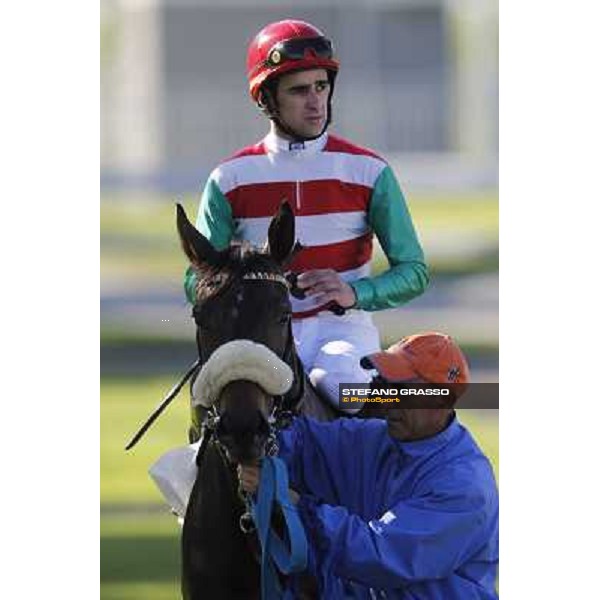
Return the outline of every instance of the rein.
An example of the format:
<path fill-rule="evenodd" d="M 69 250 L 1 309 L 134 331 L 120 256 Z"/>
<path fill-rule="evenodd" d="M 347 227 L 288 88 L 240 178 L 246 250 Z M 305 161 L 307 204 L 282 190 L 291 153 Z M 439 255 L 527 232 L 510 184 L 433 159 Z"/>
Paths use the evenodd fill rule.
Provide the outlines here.
<path fill-rule="evenodd" d="M 146 421 L 133 436 L 124 449 L 129 450 L 135 446 L 158 417 L 178 394 L 184 385 L 201 367 L 201 362 L 198 358 L 191 366 L 178 383 L 174 385 L 172 389 L 167 394 L 151 414 Z"/>
<path fill-rule="evenodd" d="M 292 412 L 281 409 L 281 404 L 276 404 L 268 420 L 269 433 L 265 448 L 265 456 L 261 462 L 261 476 L 256 499 L 249 493 L 239 487 L 238 492 L 247 510 L 240 516 L 239 525 L 242 532 L 247 535 L 256 532 L 260 548 L 260 556 L 255 555 L 260 564 L 261 576 L 261 600 L 276 600 L 282 597 L 282 589 L 277 572 L 288 575 L 305 571 L 308 560 L 308 544 L 305 532 L 296 507 L 291 503 L 288 490 L 289 484 L 287 469 L 284 462 L 277 456 L 279 449 L 276 435 L 279 428 L 292 416 Z M 226 463 L 233 466 L 216 434 L 221 416 L 214 405 L 207 409 L 207 416 L 203 424 L 203 435 L 196 457 L 196 467 L 200 468 L 210 440 Z M 272 516 L 277 509 L 280 513 L 287 533 L 288 547 L 271 526 Z"/>
<path fill-rule="evenodd" d="M 296 508 L 289 499 L 287 470 L 284 462 L 276 457 L 267 457 L 262 462 L 261 475 L 256 503 L 251 499 L 252 513 L 261 547 L 261 596 L 263 600 L 273 600 L 282 596 L 282 592 L 277 574 L 276 568 L 285 575 L 301 572 L 306 568 L 308 560 L 308 545 L 305 532 Z M 289 540 L 289 551 L 284 542 L 271 527 L 271 519 L 276 506 L 281 511 Z"/>

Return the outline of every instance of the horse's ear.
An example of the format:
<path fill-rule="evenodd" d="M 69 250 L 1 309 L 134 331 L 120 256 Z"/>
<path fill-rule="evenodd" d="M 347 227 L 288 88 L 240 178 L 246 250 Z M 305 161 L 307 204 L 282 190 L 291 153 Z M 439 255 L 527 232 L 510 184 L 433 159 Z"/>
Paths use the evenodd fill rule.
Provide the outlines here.
<path fill-rule="evenodd" d="M 281 204 L 278 211 L 271 221 L 268 232 L 268 240 L 266 250 L 275 261 L 282 266 L 286 264 L 293 258 L 295 245 L 295 218 L 290 205 L 286 199 Z"/>
<path fill-rule="evenodd" d="M 214 266 L 218 265 L 220 261 L 220 254 L 211 244 L 190 222 L 181 204 L 177 203 L 177 227 L 183 250 L 193 265 L 199 266 L 207 263 Z"/>

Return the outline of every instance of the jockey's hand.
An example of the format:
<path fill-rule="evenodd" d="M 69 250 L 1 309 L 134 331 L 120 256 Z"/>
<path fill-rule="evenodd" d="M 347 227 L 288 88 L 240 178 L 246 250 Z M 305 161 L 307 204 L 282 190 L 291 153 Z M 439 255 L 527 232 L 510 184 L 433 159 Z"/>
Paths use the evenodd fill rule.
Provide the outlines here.
<path fill-rule="evenodd" d="M 339 274 L 333 269 L 321 269 L 304 272 L 297 277 L 297 286 L 305 290 L 307 296 L 314 296 L 319 305 L 323 305 L 333 301 L 344 308 L 352 308 L 356 303 L 357 299 L 353 288 L 341 278 Z"/>
<path fill-rule="evenodd" d="M 260 479 L 260 465 L 244 465 L 240 464 L 237 469 L 239 481 L 242 488 L 245 492 L 252 494 L 256 493 Z"/>

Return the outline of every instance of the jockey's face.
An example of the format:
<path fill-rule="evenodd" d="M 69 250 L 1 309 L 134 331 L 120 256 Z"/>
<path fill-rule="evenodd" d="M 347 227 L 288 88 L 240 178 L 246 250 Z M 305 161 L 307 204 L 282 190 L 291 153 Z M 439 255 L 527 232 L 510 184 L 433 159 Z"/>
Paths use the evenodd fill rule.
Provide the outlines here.
<path fill-rule="evenodd" d="M 288 128 L 300 135 L 309 138 L 318 135 L 324 127 L 327 117 L 327 105 L 330 92 L 330 86 L 326 69 L 314 69 L 286 74 L 280 77 L 277 87 L 276 98 L 280 118 Z M 289 137 L 282 132 L 278 132 L 285 137 Z"/>

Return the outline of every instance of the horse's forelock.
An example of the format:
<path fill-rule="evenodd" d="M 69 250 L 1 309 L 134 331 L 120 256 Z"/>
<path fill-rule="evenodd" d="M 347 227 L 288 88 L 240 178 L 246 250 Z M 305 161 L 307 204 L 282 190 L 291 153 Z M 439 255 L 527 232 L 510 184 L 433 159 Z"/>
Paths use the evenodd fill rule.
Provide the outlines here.
<path fill-rule="evenodd" d="M 279 267 L 269 255 L 246 241 L 242 241 L 231 245 L 229 258 L 233 270 L 240 275 L 250 272 L 265 272 L 274 274 L 279 272 Z"/>
<path fill-rule="evenodd" d="M 227 253 L 225 259 L 220 266 L 205 265 L 193 268 L 197 275 L 196 300 L 204 300 L 221 293 L 238 277 L 250 272 L 257 272 L 279 274 L 281 269 L 270 256 L 246 241 L 233 242 L 226 250 Z"/>
<path fill-rule="evenodd" d="M 193 267 L 197 280 L 195 291 L 195 296 L 196 302 L 206 299 L 220 293 L 231 279 L 231 271 L 225 266 L 203 266 L 201 267 Z"/>

